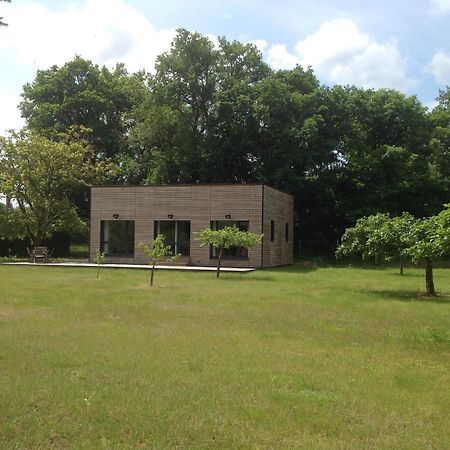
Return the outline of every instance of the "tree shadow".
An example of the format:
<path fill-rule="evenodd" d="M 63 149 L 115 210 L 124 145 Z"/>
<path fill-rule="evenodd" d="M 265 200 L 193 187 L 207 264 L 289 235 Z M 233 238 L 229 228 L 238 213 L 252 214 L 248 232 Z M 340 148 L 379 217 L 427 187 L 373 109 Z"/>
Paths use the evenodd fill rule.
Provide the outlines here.
<path fill-rule="evenodd" d="M 261 275 L 259 272 L 256 277 L 251 275 L 256 273 L 254 272 L 250 273 L 244 273 L 240 274 L 230 273 L 221 273 L 220 278 L 218 279 L 225 281 L 233 282 L 240 281 L 244 281 L 248 283 L 250 281 L 268 281 L 273 282 L 277 281 L 276 277 L 271 276 L 267 274 Z"/>
<path fill-rule="evenodd" d="M 397 290 L 376 290 L 366 290 L 363 292 L 374 294 L 385 299 L 401 301 L 408 302 L 422 302 L 426 303 L 428 302 L 437 303 L 450 304 L 450 294 L 444 293 L 439 293 L 435 296 L 428 295 L 424 292 L 413 291 Z"/>
<path fill-rule="evenodd" d="M 320 267 L 313 262 L 305 261 L 301 262 L 295 263 L 291 265 L 272 267 L 259 269 L 259 272 L 266 273 L 270 272 L 281 273 L 307 273 L 315 271 Z"/>
<path fill-rule="evenodd" d="M 399 273 L 401 272 L 396 272 L 387 274 L 387 275 L 395 277 L 404 278 L 424 278 L 424 275 L 420 272 L 415 272 L 415 273 L 405 270 L 403 274 Z"/>

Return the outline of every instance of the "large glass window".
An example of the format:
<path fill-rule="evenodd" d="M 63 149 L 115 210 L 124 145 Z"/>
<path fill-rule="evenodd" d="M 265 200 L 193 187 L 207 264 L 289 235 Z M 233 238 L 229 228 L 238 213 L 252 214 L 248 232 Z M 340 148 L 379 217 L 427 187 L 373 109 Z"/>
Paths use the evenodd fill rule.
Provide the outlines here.
<path fill-rule="evenodd" d="M 106 256 L 115 256 L 134 257 L 135 221 L 118 220 L 106 220 L 101 222 L 101 234 L 100 251 L 105 253 Z"/>
<path fill-rule="evenodd" d="M 190 256 L 190 221 L 173 221 L 155 221 L 154 233 L 155 237 L 159 234 L 164 235 L 166 245 L 170 245 L 172 253 L 175 255 Z"/>
<path fill-rule="evenodd" d="M 212 230 L 219 230 L 225 227 L 235 225 L 239 230 L 244 231 L 249 231 L 249 221 L 234 221 L 228 220 L 224 221 L 220 220 L 221 221 L 211 221 L 211 226 L 210 224 Z M 223 249 L 222 256 L 224 258 L 235 259 L 244 258 L 248 258 L 248 249 L 243 247 L 235 246 L 228 249 Z M 218 250 L 214 247 L 211 246 L 210 250 L 210 254 L 212 258 L 218 257 Z"/>

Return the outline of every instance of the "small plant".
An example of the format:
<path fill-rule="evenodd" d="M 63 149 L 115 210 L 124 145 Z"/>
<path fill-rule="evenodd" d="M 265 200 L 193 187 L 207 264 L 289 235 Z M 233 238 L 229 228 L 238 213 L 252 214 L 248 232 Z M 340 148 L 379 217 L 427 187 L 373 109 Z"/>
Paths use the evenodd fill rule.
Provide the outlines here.
<path fill-rule="evenodd" d="M 243 247 L 249 249 L 253 248 L 262 242 L 262 235 L 256 234 L 251 232 L 239 230 L 235 225 L 225 227 L 219 230 L 211 230 L 210 228 L 206 228 L 200 231 L 197 238 L 201 243 L 202 246 L 210 245 L 218 249 L 219 253 L 218 254 L 216 277 L 219 278 L 222 258 L 223 253 L 223 249 L 228 249 L 235 246 Z"/>
<path fill-rule="evenodd" d="M 101 266 L 104 264 L 105 260 L 105 253 L 100 251 L 97 251 L 96 253 L 95 260 L 94 260 L 97 265 L 97 279 L 99 278 Z"/>
<path fill-rule="evenodd" d="M 158 234 L 153 241 L 152 240 L 149 246 L 141 242 L 138 246 L 144 252 L 146 256 L 150 258 L 150 263 L 152 267 L 151 271 L 150 286 L 153 286 L 154 273 L 156 264 L 158 264 L 164 257 L 169 257 L 172 253 L 170 245 L 165 245 L 165 238 L 163 234 Z M 169 259 L 173 260 L 177 258 L 175 256 Z"/>

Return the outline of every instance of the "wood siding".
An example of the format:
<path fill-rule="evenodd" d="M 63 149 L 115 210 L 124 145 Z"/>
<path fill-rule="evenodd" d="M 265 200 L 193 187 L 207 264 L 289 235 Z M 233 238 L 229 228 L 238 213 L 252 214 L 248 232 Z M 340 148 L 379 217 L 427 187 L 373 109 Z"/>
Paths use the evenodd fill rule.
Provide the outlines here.
<path fill-rule="evenodd" d="M 264 235 L 262 247 L 263 255 L 262 267 L 267 267 L 291 264 L 293 263 L 293 252 L 294 200 L 292 196 L 279 191 L 268 186 L 263 186 L 263 212 L 264 220 L 263 225 Z M 274 240 L 271 242 L 271 222 L 274 221 Z M 285 228 L 287 222 L 288 226 L 288 238 L 286 243 Z"/>
<path fill-rule="evenodd" d="M 202 247 L 196 239 L 196 234 L 202 229 L 210 226 L 211 220 L 226 220 L 225 216 L 229 214 L 231 221 L 249 221 L 249 231 L 263 234 L 263 197 L 265 197 L 264 208 L 273 215 L 276 211 L 280 220 L 284 220 L 292 209 L 292 197 L 262 185 L 227 185 L 183 185 L 149 186 L 95 187 L 91 189 L 91 217 L 90 260 L 94 260 L 96 252 L 100 249 L 100 224 L 102 220 L 115 220 L 113 215 L 118 215 L 118 220 L 135 220 L 135 251 L 134 258 L 106 258 L 106 262 L 143 263 L 148 262 L 142 251 L 136 247 L 140 242 L 149 243 L 153 237 L 155 220 L 191 221 L 190 258 L 183 258 L 183 262 L 195 265 L 216 266 L 216 260 L 210 258 L 209 247 Z M 224 265 L 232 267 L 267 267 L 271 265 L 288 264 L 292 262 L 292 237 L 287 245 L 280 245 L 275 250 L 271 246 L 267 246 L 267 233 L 266 223 L 270 218 L 264 220 L 264 245 L 249 251 L 249 259 L 226 259 Z M 289 221 L 292 234 L 293 213 Z M 285 202 L 284 207 L 276 202 Z M 287 254 L 291 248 L 291 256 Z"/>

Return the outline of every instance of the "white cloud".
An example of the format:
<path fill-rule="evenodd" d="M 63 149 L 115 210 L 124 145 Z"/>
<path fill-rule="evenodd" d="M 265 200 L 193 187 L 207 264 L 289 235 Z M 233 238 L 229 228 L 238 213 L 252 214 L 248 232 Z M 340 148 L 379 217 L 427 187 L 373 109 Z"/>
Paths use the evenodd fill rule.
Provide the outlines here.
<path fill-rule="evenodd" d="M 440 14 L 445 14 L 450 12 L 450 0 L 430 0 L 430 3 L 434 12 Z"/>
<path fill-rule="evenodd" d="M 268 45 L 267 41 L 263 39 L 259 39 L 255 40 L 252 40 L 247 43 L 253 44 L 262 54 L 264 52 Z"/>
<path fill-rule="evenodd" d="M 163 52 L 169 50 L 171 42 L 176 34 L 174 29 L 156 29 L 143 14 L 128 5 L 122 0 L 85 0 L 82 4 L 72 5 L 56 11 L 50 9 L 37 1 L 23 4 L 12 2 L 3 14 L 10 26 L 1 29 L 2 35 L 0 42 L 0 65 L 9 69 L 0 71 L 0 86 L 8 85 L 8 90 L 0 93 L 0 133 L 9 128 L 19 129 L 24 124 L 17 109 L 24 80 L 16 74 L 30 73 L 38 69 L 45 69 L 53 65 L 61 65 L 70 60 L 77 54 L 96 63 L 113 67 L 118 62 L 123 62 L 130 73 L 142 69 L 153 71 L 156 57 Z"/>
<path fill-rule="evenodd" d="M 322 24 L 318 31 L 296 44 L 295 48 L 299 55 L 302 65 L 306 66 L 310 65 L 314 67 L 326 64 L 333 64 L 342 61 L 347 61 L 354 56 L 362 53 L 370 43 L 368 36 L 362 33 L 352 21 L 348 19 L 339 19 L 331 21 L 327 21 Z"/>
<path fill-rule="evenodd" d="M 220 48 L 220 42 L 218 37 L 212 34 L 208 33 L 204 35 L 210 40 L 213 45 L 213 46 L 216 50 Z"/>
<path fill-rule="evenodd" d="M 367 88 L 377 88 L 386 87 L 406 90 L 412 87 L 415 82 L 408 78 L 405 69 L 405 62 L 397 48 L 397 42 L 393 39 L 384 43 L 380 43 L 360 30 L 351 19 L 337 19 L 330 21 L 325 21 L 320 27 L 318 31 L 308 36 L 303 40 L 296 43 L 294 52 L 290 53 L 284 45 L 280 44 L 272 46 L 267 53 L 269 62 L 275 69 L 291 68 L 297 64 L 306 67 L 311 66 L 319 77 L 333 83 L 358 85 Z"/>
<path fill-rule="evenodd" d="M 299 64 L 299 60 L 298 56 L 289 53 L 285 44 L 277 44 L 271 46 L 267 52 L 268 62 L 273 68 L 277 70 L 286 69 L 290 69 L 294 67 Z"/>
<path fill-rule="evenodd" d="M 36 68 L 46 68 L 53 64 L 61 65 L 78 54 L 97 63 L 112 66 L 117 62 L 124 62 L 130 71 L 142 69 L 152 70 L 156 56 L 169 48 L 175 33 L 174 29 L 158 30 L 140 12 L 125 4 L 123 0 L 110 0 L 106 3 L 102 0 L 87 0 L 79 7 L 70 6 L 60 12 L 52 11 L 38 2 L 34 2 L 23 5 L 12 3 L 8 15 L 9 28 L 2 30 L 3 35 L 0 44 L 0 49 L 10 49 L 19 62 L 27 65 L 31 64 Z"/>
<path fill-rule="evenodd" d="M 432 59 L 430 66 L 431 71 L 435 78 L 438 83 L 444 85 L 450 85 L 450 55 L 441 51 L 435 53 Z"/>
<path fill-rule="evenodd" d="M 176 33 L 174 29 L 158 29 L 140 12 L 127 4 L 125 0 L 84 0 L 54 11 L 36 0 L 26 3 L 14 2 L 8 4 L 4 14 L 9 26 L 1 30 L 0 49 L 0 65 L 9 69 L 0 71 L 0 86 L 9 86 L 0 93 L 0 130 L 21 126 L 22 122 L 16 107 L 20 100 L 21 84 L 29 79 L 29 73 L 55 65 L 62 65 L 77 54 L 96 63 L 111 67 L 122 61 L 131 72 L 144 68 L 153 72 L 156 56 L 170 49 L 170 44 Z M 265 55 L 270 65 L 276 69 L 292 68 L 299 64 L 305 67 L 311 65 L 320 79 L 327 82 L 343 84 L 354 84 L 366 87 L 392 87 L 407 91 L 414 83 L 406 76 L 405 63 L 400 54 L 395 40 L 381 43 L 363 32 L 349 18 L 324 22 L 317 31 L 297 43 L 292 52 L 282 43 L 270 46 L 262 39 L 252 41 Z M 436 77 L 443 77 L 446 69 L 444 55 L 433 58 L 432 69 Z M 217 45 L 216 36 L 208 36 Z M 432 2 L 444 5 L 444 0 Z M 22 79 L 15 74 L 22 73 Z"/>
<path fill-rule="evenodd" d="M 18 130 L 24 126 L 24 121 L 21 117 L 17 107 L 20 100 L 20 96 L 6 91 L 2 88 L 0 88 L 0 97 L 1 101 L 0 112 L 0 134 L 4 134 L 8 130 L 13 129 Z"/>

